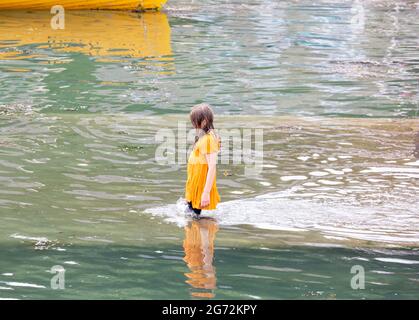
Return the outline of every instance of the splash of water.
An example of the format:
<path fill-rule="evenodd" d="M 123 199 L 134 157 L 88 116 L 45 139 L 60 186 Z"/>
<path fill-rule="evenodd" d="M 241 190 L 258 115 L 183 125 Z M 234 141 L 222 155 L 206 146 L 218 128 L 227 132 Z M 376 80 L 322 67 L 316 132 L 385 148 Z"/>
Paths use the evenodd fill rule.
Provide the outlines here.
<path fill-rule="evenodd" d="M 371 205 L 355 201 L 351 203 L 334 199 L 327 199 L 322 201 L 298 198 L 298 192 L 302 189 L 297 186 L 284 191 L 269 193 L 251 198 L 228 201 L 220 204 L 216 211 L 203 211 L 202 216 L 207 217 L 215 217 L 221 226 L 234 226 L 247 225 L 262 229 L 298 232 L 317 231 L 327 239 L 339 241 L 353 239 L 383 243 L 415 245 L 419 243 L 419 217 L 415 214 L 414 209 L 411 205 L 398 202 L 381 206 Z M 162 217 L 164 221 L 182 226 L 186 224 L 190 218 L 177 204 L 146 209 L 145 212 L 154 216 Z"/>

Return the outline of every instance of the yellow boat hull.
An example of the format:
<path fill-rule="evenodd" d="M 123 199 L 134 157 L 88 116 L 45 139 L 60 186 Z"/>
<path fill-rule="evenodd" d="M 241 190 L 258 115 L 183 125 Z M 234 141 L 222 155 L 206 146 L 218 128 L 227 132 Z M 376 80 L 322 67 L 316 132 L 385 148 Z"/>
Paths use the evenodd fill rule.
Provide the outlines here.
<path fill-rule="evenodd" d="M 113 0 L 115 1 L 107 0 L 31 0 L 0 0 L 0 10 L 20 10 L 24 9 L 35 10 L 49 10 L 54 6 L 58 4 L 69 10 L 95 9 L 116 10 L 159 10 L 168 0 Z"/>

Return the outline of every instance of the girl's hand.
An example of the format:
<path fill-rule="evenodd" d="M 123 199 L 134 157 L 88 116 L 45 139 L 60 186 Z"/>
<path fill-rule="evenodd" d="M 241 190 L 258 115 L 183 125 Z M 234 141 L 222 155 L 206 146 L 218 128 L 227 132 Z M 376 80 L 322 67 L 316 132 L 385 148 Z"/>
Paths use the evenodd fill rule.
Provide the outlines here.
<path fill-rule="evenodd" d="M 210 203 L 210 194 L 209 192 L 206 192 L 202 193 L 201 199 L 201 203 L 200 207 L 203 208 L 207 207 Z"/>

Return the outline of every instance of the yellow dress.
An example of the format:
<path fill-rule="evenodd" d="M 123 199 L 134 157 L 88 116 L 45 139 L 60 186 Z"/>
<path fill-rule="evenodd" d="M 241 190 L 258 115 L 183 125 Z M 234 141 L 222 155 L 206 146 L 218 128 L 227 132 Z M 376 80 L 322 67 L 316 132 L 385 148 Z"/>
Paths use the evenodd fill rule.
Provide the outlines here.
<path fill-rule="evenodd" d="M 219 152 L 219 141 L 213 132 L 210 132 L 201 137 L 196 143 L 188 159 L 187 172 L 187 179 L 185 191 L 185 198 L 187 201 L 192 203 L 192 207 L 196 209 L 200 209 L 201 197 L 205 186 L 208 169 L 208 165 L 206 159 L 206 154 L 217 152 Z M 215 178 L 210 193 L 210 204 L 206 207 L 202 209 L 206 210 L 214 210 L 219 202 L 220 198 L 216 184 L 216 176 Z"/>

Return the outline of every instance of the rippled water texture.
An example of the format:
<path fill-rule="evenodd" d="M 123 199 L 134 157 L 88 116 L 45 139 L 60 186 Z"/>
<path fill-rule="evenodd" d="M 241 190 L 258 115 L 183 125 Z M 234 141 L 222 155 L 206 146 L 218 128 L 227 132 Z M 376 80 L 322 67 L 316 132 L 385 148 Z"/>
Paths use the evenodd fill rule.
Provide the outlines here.
<path fill-rule="evenodd" d="M 164 12 L 142 14 L 118 12 L 66 12 L 66 30 L 50 30 L 49 13 L 0 12 L 0 299 L 57 298 L 112 298 L 273 299 L 419 298 L 419 206 L 418 36 L 418 8 L 413 1 L 330 1 L 185 1 L 170 0 Z M 190 130 L 187 114 L 191 105 L 205 100 L 214 105 L 217 129 L 263 130 L 263 160 L 259 174 L 244 174 L 254 163 L 219 163 L 217 182 L 223 201 L 215 213 L 204 212 L 205 219 L 193 220 L 180 213 L 175 203 L 183 193 L 186 170 L 181 154 L 175 154 L 176 164 L 168 165 L 156 161 L 156 132 L 168 128 L 179 143 L 184 129 Z M 65 290 L 51 290 L 50 283 L 52 266 L 65 267 Z M 354 264 L 365 268 L 365 290 L 353 290 L 350 285 Z M 224 136 L 222 155 L 229 152 L 228 136 Z"/>

